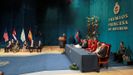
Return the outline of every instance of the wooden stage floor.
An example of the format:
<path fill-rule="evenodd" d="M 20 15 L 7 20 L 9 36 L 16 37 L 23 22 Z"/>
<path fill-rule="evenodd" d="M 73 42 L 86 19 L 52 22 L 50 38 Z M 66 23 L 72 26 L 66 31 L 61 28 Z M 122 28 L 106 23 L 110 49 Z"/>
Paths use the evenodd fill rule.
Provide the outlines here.
<path fill-rule="evenodd" d="M 125 67 L 110 67 L 107 69 L 103 68 L 99 71 L 101 72 L 90 72 L 82 73 L 78 70 L 79 71 L 71 70 L 63 70 L 49 71 L 44 71 L 31 73 L 23 74 L 21 75 L 132 75 L 133 73 L 133 67 L 123 66 Z"/>

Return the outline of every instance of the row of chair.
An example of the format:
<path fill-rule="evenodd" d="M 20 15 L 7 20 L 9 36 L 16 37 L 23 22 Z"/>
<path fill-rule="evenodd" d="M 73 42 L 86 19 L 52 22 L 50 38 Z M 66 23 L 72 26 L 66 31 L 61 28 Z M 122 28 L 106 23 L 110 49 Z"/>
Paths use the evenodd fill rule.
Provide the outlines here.
<path fill-rule="evenodd" d="M 10 48 L 5 48 L 4 51 L 7 52 L 18 52 L 23 49 L 26 50 L 28 50 L 30 52 L 35 52 L 33 51 L 40 52 L 42 51 L 42 47 L 32 47 L 20 48 L 21 47 L 14 49 L 16 48 L 8 47 Z"/>

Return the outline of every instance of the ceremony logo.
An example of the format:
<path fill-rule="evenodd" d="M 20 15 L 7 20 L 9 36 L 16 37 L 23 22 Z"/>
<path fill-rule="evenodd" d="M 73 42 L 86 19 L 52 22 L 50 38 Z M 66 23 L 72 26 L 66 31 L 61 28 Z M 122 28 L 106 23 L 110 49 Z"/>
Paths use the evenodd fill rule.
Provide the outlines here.
<path fill-rule="evenodd" d="M 114 14 L 118 14 L 120 10 L 120 4 L 119 6 L 118 2 L 116 2 L 113 10 L 114 12 Z"/>

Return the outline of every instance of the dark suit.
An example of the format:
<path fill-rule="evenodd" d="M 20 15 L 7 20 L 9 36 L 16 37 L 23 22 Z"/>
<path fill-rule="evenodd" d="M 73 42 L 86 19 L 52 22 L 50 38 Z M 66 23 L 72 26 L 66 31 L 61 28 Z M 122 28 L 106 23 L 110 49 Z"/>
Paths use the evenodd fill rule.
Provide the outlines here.
<path fill-rule="evenodd" d="M 100 56 L 100 57 L 104 58 L 106 56 L 107 52 L 107 47 L 105 45 L 103 48 L 102 47 L 98 53 Z"/>

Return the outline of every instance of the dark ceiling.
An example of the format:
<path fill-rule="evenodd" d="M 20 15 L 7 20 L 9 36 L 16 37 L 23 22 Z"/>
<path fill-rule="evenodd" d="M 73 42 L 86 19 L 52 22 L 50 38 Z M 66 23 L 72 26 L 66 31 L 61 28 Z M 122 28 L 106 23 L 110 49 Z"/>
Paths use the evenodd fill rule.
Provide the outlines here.
<path fill-rule="evenodd" d="M 0 0 L 0 8 L 8 9 L 11 8 L 19 8 L 17 7 L 21 6 L 22 3 L 30 4 L 34 6 L 38 6 L 36 7 L 40 6 L 38 7 L 49 6 L 62 6 L 68 4 L 70 0 Z"/>

